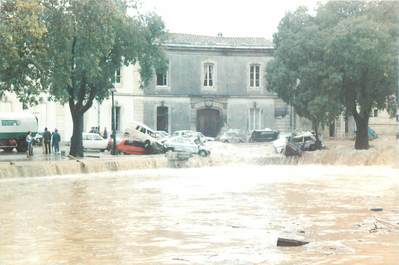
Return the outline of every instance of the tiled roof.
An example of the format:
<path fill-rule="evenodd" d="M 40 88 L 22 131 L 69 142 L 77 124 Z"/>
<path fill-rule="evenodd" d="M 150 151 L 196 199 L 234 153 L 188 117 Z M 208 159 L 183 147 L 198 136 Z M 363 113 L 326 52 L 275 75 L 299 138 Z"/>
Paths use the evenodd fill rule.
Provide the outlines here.
<path fill-rule="evenodd" d="M 169 33 L 168 38 L 165 43 L 166 45 L 181 46 L 204 47 L 217 47 L 240 48 L 272 48 L 273 46 L 272 42 L 264 38 L 256 37 L 231 37 L 209 36 L 189 34 L 173 33 Z"/>

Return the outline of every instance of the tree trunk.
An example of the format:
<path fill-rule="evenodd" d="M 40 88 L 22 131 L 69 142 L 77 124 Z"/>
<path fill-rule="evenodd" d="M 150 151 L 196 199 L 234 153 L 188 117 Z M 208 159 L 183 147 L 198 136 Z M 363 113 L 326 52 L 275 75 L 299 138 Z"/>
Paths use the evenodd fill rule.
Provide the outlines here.
<path fill-rule="evenodd" d="M 315 133 L 316 143 L 316 149 L 320 149 L 322 148 L 322 144 L 319 137 L 319 122 L 315 121 L 313 121 L 312 124 L 313 129 Z"/>
<path fill-rule="evenodd" d="M 83 122 L 83 113 L 81 113 L 71 110 L 72 117 L 73 123 L 73 133 L 71 138 L 70 155 L 74 156 L 75 157 L 83 157 L 83 146 L 82 142 Z"/>
<path fill-rule="evenodd" d="M 354 115 L 354 117 L 356 124 L 356 132 L 355 149 L 360 150 L 366 150 L 369 148 L 368 129 L 368 123 L 369 119 L 368 115 L 363 115 L 364 117 L 360 116 L 362 115 L 356 114 L 358 115 Z"/>

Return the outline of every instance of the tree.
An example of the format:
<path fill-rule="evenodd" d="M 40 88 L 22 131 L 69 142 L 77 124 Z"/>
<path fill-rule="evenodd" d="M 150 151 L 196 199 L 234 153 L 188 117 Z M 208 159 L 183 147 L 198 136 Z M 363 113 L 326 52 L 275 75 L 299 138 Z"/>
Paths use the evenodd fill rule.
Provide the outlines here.
<path fill-rule="evenodd" d="M 274 36 L 274 43 L 275 49 L 274 58 L 272 62 L 268 64 L 267 71 L 268 89 L 277 93 L 278 96 L 295 108 L 295 112 L 300 116 L 308 119 L 312 122 L 312 126 L 316 133 L 316 137 L 318 137 L 320 127 L 331 122 L 342 110 L 333 88 L 337 80 L 329 76 L 328 68 L 324 61 L 322 37 L 315 18 L 309 15 L 306 8 L 300 8 L 292 13 L 288 13 L 281 21 L 278 28 L 278 32 Z"/>
<path fill-rule="evenodd" d="M 320 5 L 315 16 L 311 16 L 303 7 L 292 13 L 288 13 L 281 21 L 277 32 L 274 37 L 275 51 L 275 60 L 268 66 L 267 75 L 270 89 L 276 92 L 282 98 L 294 106 L 298 114 L 311 120 L 314 127 L 332 120 L 344 110 L 346 114 L 354 117 L 356 124 L 356 132 L 355 149 L 368 149 L 368 123 L 371 110 L 375 108 L 380 109 L 392 108 L 392 95 L 396 92 L 398 76 L 398 52 L 397 48 L 398 34 L 398 2 L 386 4 L 382 2 L 344 1 L 331 1 L 324 5 Z M 301 80 L 299 86 L 294 85 L 297 79 Z"/>
<path fill-rule="evenodd" d="M 396 44 L 396 34 L 392 27 L 393 24 L 384 23 L 381 16 L 376 16 L 384 5 L 365 2 L 330 2 L 320 8 L 318 12 L 318 17 L 326 40 L 325 45 L 325 59 L 331 70 L 330 74 L 340 75 L 341 83 L 337 88 L 341 101 L 348 113 L 353 116 L 356 123 L 356 132 L 355 149 L 369 149 L 368 134 L 368 123 L 371 110 L 375 108 L 380 109 L 388 108 L 389 99 L 396 91 L 398 76 L 398 68 Z"/>
<path fill-rule="evenodd" d="M 40 39 L 40 47 L 45 47 L 45 52 L 33 62 L 41 69 L 40 75 L 35 76 L 29 68 L 25 69 L 27 73 L 22 73 L 20 79 L 28 79 L 33 81 L 29 84 L 18 84 L 14 87 L 22 88 L 27 92 L 34 89 L 34 83 L 40 82 L 49 94 L 50 99 L 62 103 L 68 103 L 72 117 L 73 125 L 70 154 L 78 157 L 83 156 L 82 143 L 83 115 L 92 106 L 94 99 L 100 102 L 109 96 L 114 85 L 115 72 L 123 65 L 139 63 L 142 83 L 146 83 L 152 76 L 154 67 L 165 63 L 164 56 L 161 49 L 161 45 L 164 34 L 164 25 L 160 17 L 154 14 L 141 15 L 134 2 L 126 0 L 30 0 L 22 2 L 31 3 L 38 3 L 41 9 L 39 13 L 39 25 L 45 29 L 44 37 Z M 7 25 L 8 31 L 15 31 L 19 25 Z M 15 5 L 16 10 L 22 13 L 24 12 L 19 5 Z M 22 42 L 27 42 L 27 37 L 21 36 Z M 135 16 L 129 16 L 128 11 L 134 12 Z M 32 47 L 31 51 L 36 51 L 36 47 Z M 18 47 L 17 52 L 24 48 Z M 23 0 L 13 0 L 17 3 Z M 6 10 L 7 15 L 13 15 Z M 28 23 L 32 23 L 28 18 Z"/>
<path fill-rule="evenodd" d="M 39 77 L 44 74 L 41 66 L 46 51 L 43 40 L 45 36 L 46 30 L 40 19 L 43 10 L 39 0 L 32 0 L 28 1 L 20 0 L 4 0 L 0 2 L 0 96 L 6 91 L 14 92 L 25 106 L 37 102 L 37 95 L 44 90 Z"/>
<path fill-rule="evenodd" d="M 148 81 L 152 73 L 152 66 L 156 64 L 161 56 L 160 47 L 164 26 L 160 18 L 156 15 L 140 16 L 134 18 L 127 16 L 127 4 L 121 0 L 108 0 L 102 1 L 90 0 L 50 1 L 46 11 L 46 26 L 48 30 L 48 45 L 53 48 L 49 50 L 50 69 L 49 73 L 50 93 L 56 101 L 68 102 L 72 116 L 73 124 L 73 131 L 70 154 L 76 156 L 82 156 L 82 136 L 83 115 L 92 105 L 94 99 L 101 101 L 109 96 L 113 85 L 115 73 L 123 64 L 139 63 L 142 78 L 144 82 Z"/>

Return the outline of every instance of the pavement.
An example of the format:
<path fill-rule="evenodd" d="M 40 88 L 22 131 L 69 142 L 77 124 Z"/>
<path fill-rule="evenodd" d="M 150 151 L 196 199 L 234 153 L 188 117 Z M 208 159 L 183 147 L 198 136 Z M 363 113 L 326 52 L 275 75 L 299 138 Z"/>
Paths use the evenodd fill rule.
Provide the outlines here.
<path fill-rule="evenodd" d="M 51 161 L 68 159 L 67 155 L 69 154 L 69 146 L 60 146 L 60 152 L 56 154 L 52 152 L 51 154 L 45 154 L 43 148 L 40 146 L 34 146 L 33 157 L 27 157 L 26 153 L 18 153 L 15 149 L 11 152 L 6 152 L 2 150 L 0 152 L 0 162 L 24 161 Z M 101 152 L 85 152 L 85 157 L 89 158 L 94 157 L 98 158 L 99 157 L 110 156 L 109 152 L 99 153 Z M 66 155 L 60 155 L 64 153 Z"/>

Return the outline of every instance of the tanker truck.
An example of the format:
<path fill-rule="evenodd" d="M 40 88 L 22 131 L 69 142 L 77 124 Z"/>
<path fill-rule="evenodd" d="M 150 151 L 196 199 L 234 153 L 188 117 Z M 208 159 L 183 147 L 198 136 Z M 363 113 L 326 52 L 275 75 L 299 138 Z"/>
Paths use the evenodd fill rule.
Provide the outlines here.
<path fill-rule="evenodd" d="M 25 112 L 0 112 L 0 149 L 10 152 L 15 148 L 19 152 L 26 152 L 27 148 L 26 137 L 29 132 L 31 132 L 33 137 L 37 133 L 38 127 L 38 122 L 36 117 L 32 114 Z"/>

